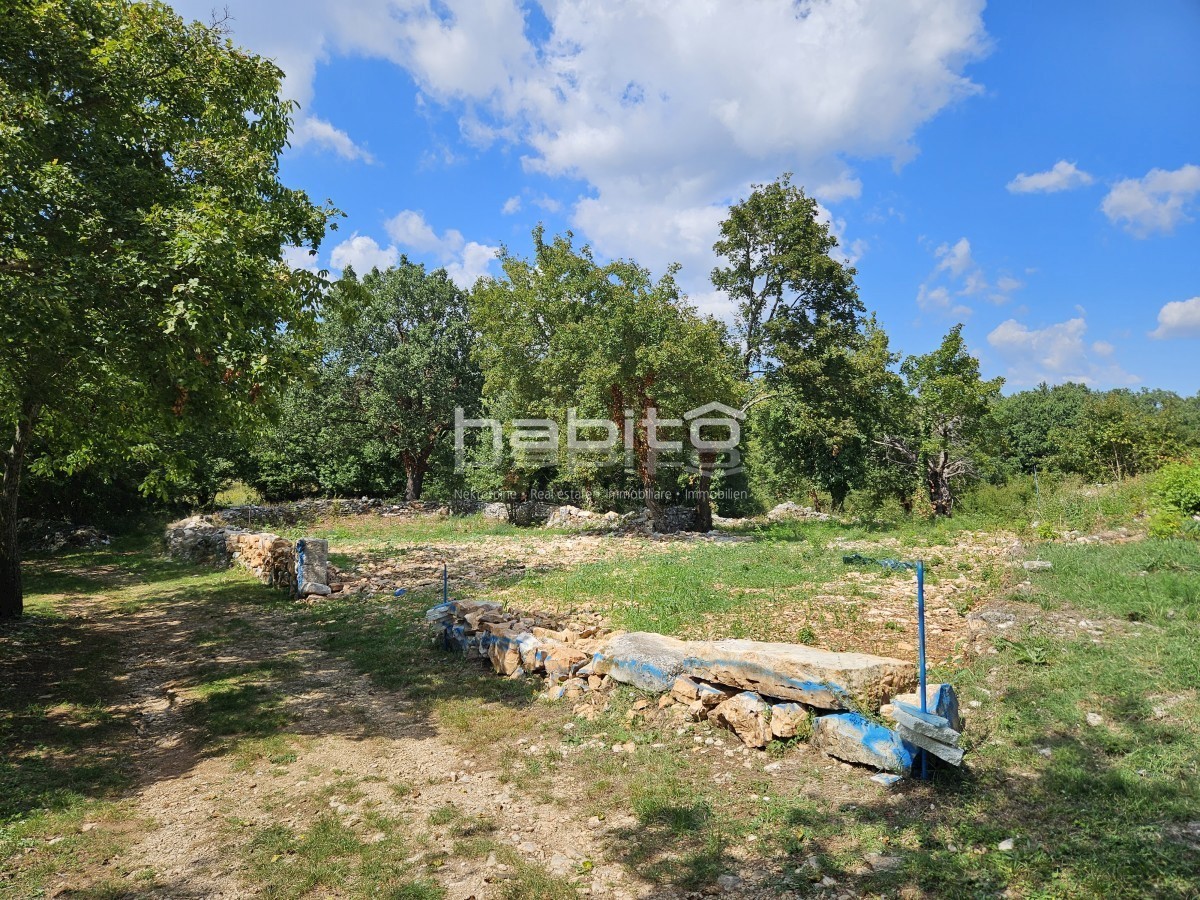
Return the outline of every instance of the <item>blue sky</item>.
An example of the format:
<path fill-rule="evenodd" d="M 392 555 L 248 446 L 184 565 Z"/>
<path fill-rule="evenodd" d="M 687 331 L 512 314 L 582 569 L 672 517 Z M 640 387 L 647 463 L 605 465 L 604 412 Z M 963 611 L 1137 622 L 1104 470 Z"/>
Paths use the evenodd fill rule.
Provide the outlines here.
<path fill-rule="evenodd" d="M 287 74 L 285 92 L 300 104 L 293 146 L 283 158 L 284 179 L 348 214 L 320 249 L 319 266 L 387 264 L 400 254 L 446 268 L 463 285 L 490 271 L 497 246 L 529 253 L 531 228 L 540 220 L 551 232 L 571 229 L 604 257 L 632 257 L 660 274 L 671 261 L 682 263 L 681 282 L 701 310 L 729 319 L 730 305 L 708 282 L 717 224 L 728 204 L 787 169 L 818 199 L 857 269 L 861 296 L 903 352 L 926 352 L 959 320 L 987 375 L 1005 375 L 1012 390 L 1044 381 L 1083 380 L 1094 386 L 1166 387 L 1190 395 L 1200 386 L 1200 1 L 1158 0 L 1153 3 L 1009 1 L 986 6 L 976 0 L 823 0 L 819 2 L 545 2 L 426 0 L 229 0 L 234 40 L 277 61 Z M 211 3 L 180 0 L 174 6 L 187 17 L 209 18 Z"/>

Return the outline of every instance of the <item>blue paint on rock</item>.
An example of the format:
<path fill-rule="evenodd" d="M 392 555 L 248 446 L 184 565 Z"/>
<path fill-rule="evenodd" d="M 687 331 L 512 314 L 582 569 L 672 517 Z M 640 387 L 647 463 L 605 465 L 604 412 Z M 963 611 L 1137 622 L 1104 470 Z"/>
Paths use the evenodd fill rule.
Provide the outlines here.
<path fill-rule="evenodd" d="M 902 775 L 910 775 L 917 752 L 916 747 L 899 737 L 894 731 L 876 723 L 857 713 L 850 712 L 822 716 L 817 721 L 813 743 L 835 757 L 851 762 L 857 762 Z"/>
<path fill-rule="evenodd" d="M 849 693 L 841 686 L 834 683 L 797 679 L 784 675 L 771 667 L 736 659 L 689 656 L 683 662 L 684 673 L 692 677 L 708 680 L 723 684 L 750 686 L 766 695 L 782 699 L 798 701 L 822 709 L 848 709 L 855 705 Z M 720 672 L 737 672 L 738 678 L 720 677 Z"/>

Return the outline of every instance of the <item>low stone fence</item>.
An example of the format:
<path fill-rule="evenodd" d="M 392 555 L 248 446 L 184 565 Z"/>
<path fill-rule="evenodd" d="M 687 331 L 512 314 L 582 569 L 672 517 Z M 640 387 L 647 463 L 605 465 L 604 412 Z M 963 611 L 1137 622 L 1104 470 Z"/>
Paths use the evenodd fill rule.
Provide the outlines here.
<path fill-rule="evenodd" d="M 836 653 L 802 645 L 741 640 L 685 641 L 653 633 L 614 632 L 599 621 L 569 622 L 544 614 L 504 610 L 499 603 L 455 600 L 431 608 L 426 615 L 444 646 L 472 658 L 486 659 L 499 675 L 540 675 L 546 678 L 546 699 L 573 701 L 576 714 L 590 717 L 607 702 L 603 693 L 617 681 L 660 696 L 659 708 L 676 707 L 681 715 L 710 722 L 733 731 L 747 747 L 762 749 L 773 740 L 806 739 L 829 755 L 898 775 L 909 775 L 921 748 L 956 766 L 963 757 L 957 746 L 961 724 L 956 696 L 949 684 L 928 687 L 928 714 L 919 710 L 916 665 L 901 660 L 858 653 Z M 880 715 L 895 719 L 895 728 L 880 724 Z"/>
<path fill-rule="evenodd" d="M 372 513 L 387 517 L 413 515 L 449 511 L 448 507 L 436 502 L 416 501 L 389 502 L 374 498 L 328 499 L 321 498 L 266 505 L 245 505 L 222 508 L 210 514 L 209 518 L 222 523 L 252 530 L 257 527 L 293 526 L 328 517 L 359 515 Z M 483 506 L 467 502 L 461 510 L 455 505 L 455 511 L 474 512 Z"/>
<path fill-rule="evenodd" d="M 288 591 L 291 595 L 300 597 L 328 595 L 328 543 L 323 539 L 303 538 L 295 542 L 270 532 L 252 532 L 225 524 L 214 516 L 194 516 L 167 525 L 165 536 L 169 555 L 177 559 L 217 568 L 227 568 L 237 565 L 249 570 L 263 583 Z"/>

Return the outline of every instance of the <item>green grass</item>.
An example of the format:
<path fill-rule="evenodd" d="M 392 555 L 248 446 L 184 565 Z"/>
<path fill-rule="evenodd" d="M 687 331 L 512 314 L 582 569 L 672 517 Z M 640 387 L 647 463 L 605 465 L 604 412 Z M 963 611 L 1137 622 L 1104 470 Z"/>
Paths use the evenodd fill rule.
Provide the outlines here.
<path fill-rule="evenodd" d="M 445 891 L 407 860 L 415 848 L 399 836 L 399 829 L 393 828 L 378 832 L 386 836 L 381 841 L 365 841 L 334 815 L 327 813 L 320 816 L 301 833 L 281 824 L 258 829 L 251 840 L 244 845 L 242 852 L 248 875 L 257 882 L 263 896 L 280 899 L 333 894 L 342 896 L 399 900 L 439 900 Z"/>
<path fill-rule="evenodd" d="M 373 514 L 340 517 L 330 517 L 311 523 L 282 528 L 280 533 L 291 538 L 308 537 L 324 538 L 334 544 L 377 545 L 385 546 L 399 544 L 472 541 L 480 537 L 525 538 L 565 533 L 557 530 L 523 528 L 500 521 L 485 519 L 481 514 L 469 515 L 426 515 L 386 517 Z"/>
<path fill-rule="evenodd" d="M 300 608 L 237 573 L 199 572 L 161 559 L 152 540 L 133 540 L 99 552 L 36 560 L 30 570 L 30 619 L 0 631 L 0 679 L 16 687 L 0 698 L 0 865 L 17 897 L 48 890 L 58 873 L 99 866 L 138 835 L 139 824 L 128 800 L 133 774 L 124 751 L 133 725 L 112 707 L 122 688 L 121 632 L 95 628 L 97 615 L 193 604 L 210 616 L 196 643 L 198 659 L 189 685 L 206 751 L 228 755 L 233 765 L 289 766 L 302 739 L 290 734 L 285 699 L 298 665 L 291 657 L 203 663 L 253 639 L 247 608 L 270 609 L 278 626 L 313 630 L 326 651 L 345 658 L 382 688 L 398 690 L 518 792 L 611 820 L 631 813 L 632 823 L 618 828 L 606 851 L 657 889 L 705 890 L 747 858 L 766 892 L 810 894 L 825 876 L 849 893 L 874 895 L 1084 897 L 1196 896 L 1200 856 L 1183 835 L 1200 816 L 1200 545 L 1182 540 L 1110 545 L 1047 544 L 1029 549 L 1054 568 L 1030 574 L 1031 590 L 1000 597 L 1024 613 L 993 645 L 997 652 L 933 674 L 958 686 L 967 718 L 968 767 L 888 791 L 863 789 L 869 773 L 820 762 L 781 782 L 762 773 L 766 755 L 722 769 L 720 752 L 694 756 L 693 735 L 728 736 L 701 726 L 677 734 L 675 724 L 632 709 L 637 692 L 622 690 L 594 722 L 573 718 L 567 705 L 536 703 L 536 682 L 497 678 L 482 665 L 441 651 L 422 628 L 423 610 L 437 599 L 427 590 L 381 604 L 345 599 Z M 756 544 L 680 544 L 624 560 L 531 575 L 506 589 L 506 596 L 605 609 L 623 626 L 682 632 L 707 615 L 750 617 L 761 605 L 806 598 L 846 570 L 833 538 L 899 539 L 899 552 L 931 554 L 966 530 L 967 515 L 957 525 L 780 523 L 759 528 Z M 429 860 L 411 861 L 425 846 L 419 832 L 438 829 L 464 857 L 496 853 L 513 871 L 496 889 L 510 898 L 571 898 L 577 888 L 505 850 L 494 833 L 503 823 L 467 817 L 451 805 L 412 825 L 371 821 L 385 837 L 376 843 L 319 806 L 307 827 L 231 825 L 231 851 L 263 895 L 440 897 Z M 899 859 L 894 871 L 866 871 L 862 860 L 871 852 Z M 130 884 L 95 877 L 91 896 L 119 896 Z M 580 794 L 553 798 L 549 787 L 559 775 Z M 86 620 L 71 617 L 71 604 L 95 597 Z M 536 755 L 517 751 L 521 738 L 546 748 Z M 353 783 L 331 785 L 343 800 L 355 796 Z M 995 572 L 984 581 L 990 591 L 1008 590 Z M 636 750 L 614 754 L 609 746 L 630 741 Z M 397 784 L 392 793 L 405 796 L 421 786 Z M 777 748 L 785 764 L 804 752 Z M 563 740 L 578 753 L 555 753 Z M 82 834 L 84 820 L 104 826 Z M 1011 853 L 996 847 L 1011 837 Z"/>
<path fill-rule="evenodd" d="M 665 551 L 613 562 L 598 562 L 572 568 L 531 574 L 504 594 L 518 601 L 522 596 L 544 599 L 558 608 L 575 607 L 601 611 L 621 628 L 685 635 L 707 616 L 805 598 L 841 571 L 840 555 L 811 538 L 735 545 L 682 544 Z M 754 622 L 746 620 L 741 626 L 752 630 Z"/>

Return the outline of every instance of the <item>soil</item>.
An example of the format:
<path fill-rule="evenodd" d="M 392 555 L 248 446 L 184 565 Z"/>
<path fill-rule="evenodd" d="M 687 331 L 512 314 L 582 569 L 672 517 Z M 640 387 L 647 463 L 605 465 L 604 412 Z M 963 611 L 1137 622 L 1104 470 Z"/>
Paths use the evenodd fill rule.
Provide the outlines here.
<path fill-rule="evenodd" d="M 81 604 L 77 610 L 97 629 L 121 634 L 129 689 L 118 710 L 131 714 L 137 729 L 128 751 L 139 776 L 130 800 L 143 824 L 140 839 L 119 856 L 105 861 L 108 871 L 84 873 L 54 885 L 53 896 L 86 894 L 88 880 L 125 871 L 137 896 L 231 898 L 259 896 L 259 887 L 241 878 L 240 830 L 281 824 L 299 828 L 329 807 L 366 840 L 380 839 L 364 812 L 403 819 L 423 846 L 413 862 L 436 858 L 435 876 L 452 900 L 494 897 L 507 871 L 502 861 L 456 857 L 446 828 L 427 825 L 431 813 L 452 803 L 464 817 L 490 816 L 506 822 L 500 841 L 511 844 L 523 858 L 562 876 L 577 872 L 585 859 L 593 863 L 585 885 L 595 897 L 633 898 L 644 891 L 620 866 L 603 863 L 602 838 L 574 819 L 570 808 L 523 796 L 439 734 L 438 727 L 397 692 L 384 690 L 340 660 L 316 649 L 310 636 L 249 606 L 223 609 L 222 614 L 244 620 L 247 639 L 209 654 L 201 649 L 214 628 L 212 608 L 181 601 L 164 601 L 134 613 L 101 612 L 96 604 Z M 279 687 L 286 700 L 287 732 L 303 736 L 291 747 L 297 758 L 278 768 L 263 760 L 243 768 L 233 755 L 213 755 L 213 743 L 194 725 L 197 675 L 202 666 L 249 667 L 280 658 L 298 663 Z M 551 797 L 561 787 L 552 783 L 541 786 Z M 131 881 L 150 870 L 154 880 Z M 413 786 L 401 795 L 393 785 Z M 340 786 L 357 783 L 339 796 Z"/>

